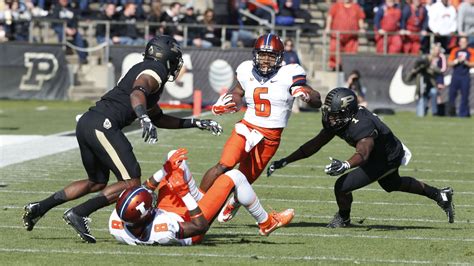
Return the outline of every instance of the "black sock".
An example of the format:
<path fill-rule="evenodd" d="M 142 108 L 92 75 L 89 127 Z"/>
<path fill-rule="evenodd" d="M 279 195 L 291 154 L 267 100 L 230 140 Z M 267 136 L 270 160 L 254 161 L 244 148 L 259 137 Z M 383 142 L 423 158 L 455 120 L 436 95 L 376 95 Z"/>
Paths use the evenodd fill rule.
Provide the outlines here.
<path fill-rule="evenodd" d="M 57 206 L 66 202 L 68 202 L 67 201 L 64 190 L 61 190 L 56 192 L 49 197 L 39 202 L 40 210 L 40 214 L 43 215 L 48 211 L 53 208 Z"/>
<path fill-rule="evenodd" d="M 87 217 L 88 216 L 95 211 L 99 209 L 109 205 L 110 204 L 106 197 L 102 194 L 100 194 L 96 197 L 92 198 L 81 204 L 73 208 L 73 212 L 78 215 L 83 217 Z"/>
<path fill-rule="evenodd" d="M 425 184 L 424 191 L 426 196 L 435 201 L 438 201 L 439 191 L 440 190 L 436 188 L 429 185 Z"/>
<path fill-rule="evenodd" d="M 344 219 L 342 220 L 346 221 L 350 219 L 350 214 L 351 210 L 350 209 L 348 210 L 339 210 L 339 215 Z"/>

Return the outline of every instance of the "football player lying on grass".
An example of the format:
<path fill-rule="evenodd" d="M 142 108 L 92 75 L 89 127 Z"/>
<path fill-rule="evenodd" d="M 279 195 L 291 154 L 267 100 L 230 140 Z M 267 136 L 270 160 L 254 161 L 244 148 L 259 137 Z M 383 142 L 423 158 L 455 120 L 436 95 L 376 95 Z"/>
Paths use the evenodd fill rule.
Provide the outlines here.
<path fill-rule="evenodd" d="M 257 221 L 260 235 L 267 236 L 273 231 L 290 223 L 295 214 L 292 208 L 279 213 L 267 213 L 261 205 L 254 191 L 244 175 L 239 170 L 232 170 L 220 175 L 208 191 L 204 194 L 198 190 L 189 168 L 186 163 L 187 149 L 180 149 L 169 152 L 167 160 L 161 169 L 148 179 L 142 187 L 133 187 L 126 190 L 121 194 L 114 210 L 109 220 L 109 231 L 118 241 L 131 245 L 190 245 L 200 243 L 212 222 L 232 191 L 236 192 L 239 201 Z M 157 202 L 154 192 L 157 188 L 158 196 Z"/>

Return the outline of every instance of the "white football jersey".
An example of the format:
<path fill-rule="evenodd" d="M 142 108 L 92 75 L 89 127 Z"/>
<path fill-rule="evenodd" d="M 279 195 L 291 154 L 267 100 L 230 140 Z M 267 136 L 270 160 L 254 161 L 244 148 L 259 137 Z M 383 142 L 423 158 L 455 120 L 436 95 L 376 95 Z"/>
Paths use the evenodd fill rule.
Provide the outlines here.
<path fill-rule="evenodd" d="M 245 92 L 245 98 L 247 105 L 247 109 L 244 116 L 244 120 L 254 125 L 265 128 L 282 128 L 286 127 L 290 116 L 294 98 L 291 94 L 290 89 L 293 85 L 301 85 L 306 83 L 306 74 L 303 68 L 297 64 L 290 64 L 282 66 L 270 79 L 265 80 L 261 80 L 253 74 L 253 61 L 249 60 L 241 63 L 236 71 L 237 79 Z"/>
<path fill-rule="evenodd" d="M 127 228 L 117 214 L 116 210 L 113 211 L 109 220 L 109 232 L 120 242 L 130 245 L 183 245 L 181 246 L 192 245 L 192 238 L 178 239 L 175 236 L 179 229 L 178 222 L 183 222 L 183 219 L 175 213 L 169 212 L 163 210 L 157 209 L 153 222 L 146 229 L 148 232 L 149 236 L 147 240 L 141 240 L 134 236 Z"/>

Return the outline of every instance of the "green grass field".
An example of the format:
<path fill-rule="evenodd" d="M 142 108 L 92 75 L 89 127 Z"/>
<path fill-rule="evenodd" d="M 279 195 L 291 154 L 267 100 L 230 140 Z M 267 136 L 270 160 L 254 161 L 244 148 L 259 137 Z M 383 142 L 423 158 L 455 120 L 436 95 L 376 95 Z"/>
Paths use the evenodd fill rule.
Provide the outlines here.
<path fill-rule="evenodd" d="M 345 160 L 354 150 L 337 138 L 313 157 L 294 163 L 278 171 L 271 177 L 261 176 L 253 186 L 266 210 L 294 208 L 297 215 L 289 226 L 278 230 L 268 237 L 259 236 L 253 219 L 242 208 L 236 218 L 227 224 L 213 224 L 202 245 L 189 247 L 129 246 L 119 244 L 108 234 L 107 223 L 112 206 L 100 210 L 92 215 L 92 232 L 97 238 L 98 244 L 85 244 L 61 218 L 64 211 L 87 198 L 67 203 L 52 210 L 40 221 L 31 233 L 23 229 L 21 218 L 23 206 L 29 202 L 42 199 L 76 179 L 85 178 L 78 149 L 0 168 L 0 204 L 2 208 L 0 218 L 0 265 L 63 265 L 106 264 L 111 265 L 149 263 L 170 265 L 178 263 L 207 264 L 352 264 L 474 264 L 474 121 L 470 119 L 446 118 L 416 118 L 414 113 L 400 112 L 393 116 L 387 116 L 382 118 L 413 152 L 412 162 L 400 171 L 402 175 L 410 175 L 437 187 L 452 186 L 455 192 L 456 218 L 455 224 L 449 224 L 443 211 L 432 201 L 423 197 L 401 193 L 386 193 L 376 183 L 355 192 L 352 213 L 353 228 L 329 229 L 324 227 L 337 210 L 332 190 L 336 178 L 325 175 L 322 167 L 329 162 L 329 156 Z M 215 118 L 224 125 L 225 135 L 218 137 L 193 129 L 175 131 L 159 130 L 159 142 L 153 146 L 143 143 L 139 132 L 128 135 L 146 177 L 161 167 L 163 157 L 167 151 L 180 147 L 189 148 L 189 165 L 198 183 L 204 172 L 218 161 L 222 147 L 235 122 L 242 117 L 242 113 Z M 0 101 L 0 134 L 26 134 L 45 135 L 74 130 L 74 116 L 86 110 L 90 103 Z M 320 131 L 320 113 L 301 113 L 292 115 L 275 160 L 286 155 Z"/>

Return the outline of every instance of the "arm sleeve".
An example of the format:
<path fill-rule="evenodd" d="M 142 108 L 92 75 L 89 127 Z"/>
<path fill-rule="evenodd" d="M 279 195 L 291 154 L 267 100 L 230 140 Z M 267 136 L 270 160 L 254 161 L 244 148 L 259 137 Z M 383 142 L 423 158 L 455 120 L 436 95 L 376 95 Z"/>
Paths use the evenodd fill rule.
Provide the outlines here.
<path fill-rule="evenodd" d="M 400 28 L 404 30 L 406 29 L 406 25 L 407 21 L 411 14 L 411 10 L 409 4 L 405 5 L 402 11 L 402 17 L 400 23 Z"/>
<path fill-rule="evenodd" d="M 299 65 L 298 64 L 294 64 L 294 68 L 291 75 L 292 76 L 291 87 L 305 85 L 307 81 L 306 78 L 306 73 L 304 69 Z"/>
<path fill-rule="evenodd" d="M 383 17 L 384 13 L 383 5 L 381 5 L 377 11 L 374 18 L 374 28 L 376 31 L 380 29 L 381 27 L 381 21 Z"/>

